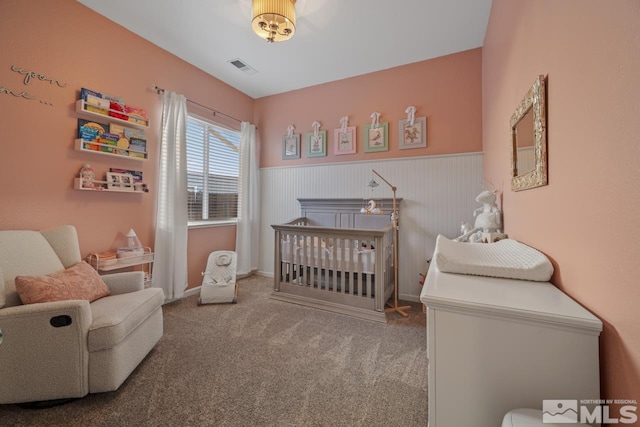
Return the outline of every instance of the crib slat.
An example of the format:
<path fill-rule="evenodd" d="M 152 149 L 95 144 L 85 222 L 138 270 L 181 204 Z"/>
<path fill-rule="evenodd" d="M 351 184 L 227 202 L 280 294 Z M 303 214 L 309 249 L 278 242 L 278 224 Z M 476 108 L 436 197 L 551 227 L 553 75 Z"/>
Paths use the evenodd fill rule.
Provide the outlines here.
<path fill-rule="evenodd" d="M 332 240 L 332 245 L 331 249 L 332 255 L 330 259 L 330 266 L 332 286 L 332 291 L 338 293 L 337 278 L 336 270 L 337 252 L 338 240 L 334 237 L 330 240 Z"/>
<path fill-rule="evenodd" d="M 320 284 L 320 279 L 319 277 L 321 272 L 320 269 L 320 262 L 319 258 L 320 254 L 320 246 L 319 248 L 320 239 L 318 236 L 314 236 L 310 239 L 312 239 L 312 252 L 311 256 L 312 260 L 312 266 L 311 270 L 313 279 L 312 286 L 315 285 L 319 289 L 321 289 Z"/>
<path fill-rule="evenodd" d="M 274 246 L 275 252 L 274 257 L 275 255 L 275 261 L 276 271 L 274 271 L 274 275 L 276 275 L 277 280 L 274 280 L 274 291 L 279 291 L 280 285 L 282 281 L 283 275 L 283 269 L 285 266 L 280 257 L 281 255 L 281 235 L 279 231 L 275 232 Z"/>
<path fill-rule="evenodd" d="M 343 242 L 342 270 L 344 275 L 343 281 L 344 285 L 344 293 L 349 294 L 352 292 L 350 280 L 349 273 L 349 261 L 348 259 L 350 255 L 349 252 L 350 249 L 349 240 L 344 239 Z"/>
<path fill-rule="evenodd" d="M 348 278 L 348 264 L 347 260 L 348 254 L 347 255 L 348 247 L 348 242 L 346 239 L 342 239 L 342 249 L 341 266 L 340 270 L 342 271 L 342 275 L 343 293 L 349 294 L 351 290 L 349 287 Z"/>
<path fill-rule="evenodd" d="M 307 235 L 303 235 L 300 243 L 301 249 L 302 256 L 301 254 L 300 268 L 302 269 L 301 276 L 302 274 L 302 285 L 305 286 L 308 284 L 308 274 L 307 270 L 308 262 L 307 252 L 306 247 L 307 249 L 308 240 Z"/>
<path fill-rule="evenodd" d="M 342 287 L 340 281 L 341 277 L 340 276 L 340 264 L 337 259 L 340 257 L 340 253 L 342 250 L 340 246 L 342 243 L 341 239 L 336 238 L 334 242 L 333 253 L 333 261 L 332 259 L 333 267 L 333 284 L 334 292 L 338 293 L 338 294 L 342 293 Z"/>
<path fill-rule="evenodd" d="M 365 284 L 366 288 L 366 293 L 368 298 L 372 298 L 376 295 L 373 292 L 374 287 L 373 280 L 375 276 L 372 272 L 367 273 L 366 282 Z M 373 267 L 370 264 L 370 268 Z"/>
<path fill-rule="evenodd" d="M 288 264 L 288 272 L 289 274 L 287 279 L 287 283 L 291 283 L 296 279 L 295 274 L 296 276 L 295 265 L 295 255 L 294 251 L 295 251 L 294 243 L 295 235 L 288 234 L 287 236 L 289 240 L 287 243 L 288 247 L 288 252 L 287 256 Z"/>
<path fill-rule="evenodd" d="M 304 247 L 309 251 L 309 263 L 307 264 L 309 268 L 308 275 L 309 273 L 309 285 L 313 288 L 315 284 L 315 254 L 316 236 L 309 236 L 308 246 Z"/>
<path fill-rule="evenodd" d="M 387 273 L 388 269 L 385 264 L 387 258 L 386 254 L 388 250 L 386 246 L 386 238 L 376 236 L 374 246 L 375 244 L 377 258 L 375 264 L 375 280 L 372 284 L 371 291 L 375 293 L 375 309 L 378 311 L 383 311 L 385 302 L 384 299 L 384 287 L 388 280 Z"/>
<path fill-rule="evenodd" d="M 327 272 L 326 265 L 326 255 L 327 241 L 325 238 L 324 245 L 320 242 L 319 254 L 318 259 L 319 257 L 319 287 L 324 290 L 328 292 L 329 290 L 326 273 Z"/>
<path fill-rule="evenodd" d="M 289 252 L 287 252 L 287 248 L 288 244 L 287 240 L 289 237 L 288 233 L 281 233 L 280 238 L 278 242 L 279 248 L 277 248 L 279 253 L 278 255 L 281 261 L 280 264 L 280 268 L 281 274 L 280 281 L 285 283 L 290 280 L 290 267 Z"/>
<path fill-rule="evenodd" d="M 323 253 L 322 244 L 322 239 L 320 236 L 316 236 L 316 277 L 317 289 L 324 290 L 322 284 L 322 251 Z"/>
<path fill-rule="evenodd" d="M 363 257 L 367 255 L 365 252 L 361 252 L 363 249 L 362 244 L 359 240 L 357 243 L 358 249 L 354 251 L 354 257 L 356 257 L 357 263 L 357 284 L 354 282 L 356 285 L 354 290 L 356 295 L 363 296 L 364 292 L 363 291 L 363 286 L 364 282 L 363 275 Z"/>
<path fill-rule="evenodd" d="M 343 256 L 343 244 L 344 244 L 342 239 L 338 238 L 337 241 L 337 252 L 336 256 L 334 260 L 335 268 L 334 268 L 336 276 L 336 282 L 337 292 L 341 294 L 345 292 L 344 285 L 344 276 L 342 270 L 342 265 L 341 260 Z"/>
<path fill-rule="evenodd" d="M 279 266 L 280 277 L 278 277 L 278 281 L 282 283 L 287 281 L 288 266 L 287 261 L 288 261 L 286 249 L 287 244 L 286 239 L 288 235 L 284 232 L 278 232 L 277 235 L 278 237 L 275 242 L 277 254 L 276 255 L 279 262 L 275 265 Z M 275 285 L 279 289 L 279 283 Z"/>
<path fill-rule="evenodd" d="M 287 233 L 287 234 L 282 237 L 284 239 L 288 239 L 288 241 L 285 240 L 284 245 L 286 246 L 285 255 L 283 259 L 284 263 L 283 267 L 284 271 L 284 275 L 283 282 L 290 283 L 292 279 L 291 278 L 293 272 L 291 271 L 292 265 L 291 259 L 293 255 L 293 250 L 291 242 L 291 235 Z"/>
<path fill-rule="evenodd" d="M 383 281 L 383 276 L 377 277 L 377 264 L 381 262 L 378 260 L 383 258 L 382 253 L 383 255 L 384 248 L 381 244 L 381 240 L 379 240 L 374 237 L 372 239 L 372 248 L 374 251 L 375 262 L 370 265 L 371 274 L 368 278 L 368 285 L 367 290 L 369 298 L 379 298 L 375 291 L 375 282 L 379 280 Z"/>
<path fill-rule="evenodd" d="M 295 259 L 296 279 L 295 284 L 300 285 L 303 283 L 303 271 L 301 267 L 303 263 L 303 255 L 304 257 L 303 251 L 301 247 L 303 236 L 296 234 L 294 243 Z"/>

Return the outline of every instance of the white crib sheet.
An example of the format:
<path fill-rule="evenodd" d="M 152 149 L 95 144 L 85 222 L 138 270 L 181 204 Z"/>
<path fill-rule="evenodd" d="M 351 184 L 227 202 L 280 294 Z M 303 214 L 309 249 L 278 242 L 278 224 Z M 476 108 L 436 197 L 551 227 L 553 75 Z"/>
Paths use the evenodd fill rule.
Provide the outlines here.
<path fill-rule="evenodd" d="M 360 271 L 359 263 L 362 263 L 362 273 L 374 274 L 375 270 L 375 250 L 366 248 L 358 249 L 350 249 L 344 250 L 340 247 L 336 247 L 335 254 L 336 259 L 334 263 L 334 248 L 326 245 L 324 239 L 318 240 L 318 237 L 307 238 L 307 245 L 303 246 L 294 240 L 293 245 L 286 239 L 281 240 L 281 254 L 283 262 L 291 262 L 291 258 L 290 248 L 293 247 L 293 264 L 299 264 L 303 263 L 307 265 L 329 269 L 356 272 Z M 313 263 L 311 260 L 313 246 Z M 357 247 L 360 242 L 354 241 Z"/>

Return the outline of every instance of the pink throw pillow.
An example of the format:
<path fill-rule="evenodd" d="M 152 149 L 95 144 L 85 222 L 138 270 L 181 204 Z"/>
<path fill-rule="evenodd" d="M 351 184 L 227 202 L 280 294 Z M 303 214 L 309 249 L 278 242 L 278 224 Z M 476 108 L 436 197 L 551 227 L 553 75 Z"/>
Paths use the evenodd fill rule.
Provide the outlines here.
<path fill-rule="evenodd" d="M 71 300 L 86 300 L 90 302 L 109 295 L 110 291 L 95 269 L 83 261 L 61 272 L 43 276 L 17 276 L 15 280 L 16 289 L 23 304 Z"/>

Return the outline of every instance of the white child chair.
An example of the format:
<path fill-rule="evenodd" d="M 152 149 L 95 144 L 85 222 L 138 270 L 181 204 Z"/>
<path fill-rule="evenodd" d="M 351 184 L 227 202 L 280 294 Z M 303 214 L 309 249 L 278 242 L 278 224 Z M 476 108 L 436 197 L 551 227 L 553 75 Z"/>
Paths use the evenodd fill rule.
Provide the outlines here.
<path fill-rule="evenodd" d="M 214 251 L 209 256 L 205 272 L 203 272 L 203 279 L 200 297 L 198 304 L 227 303 L 237 303 L 237 287 L 236 278 L 237 256 L 236 252 L 232 251 Z"/>

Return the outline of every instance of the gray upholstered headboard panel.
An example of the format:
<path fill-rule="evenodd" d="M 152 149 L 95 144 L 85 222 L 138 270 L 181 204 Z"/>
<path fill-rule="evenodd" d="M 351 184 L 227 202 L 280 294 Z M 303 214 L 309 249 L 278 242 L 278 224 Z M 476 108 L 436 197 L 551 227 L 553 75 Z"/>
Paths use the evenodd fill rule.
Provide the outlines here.
<path fill-rule="evenodd" d="M 377 205 L 383 212 L 383 214 L 375 215 L 370 215 L 362 214 L 361 210 L 367 203 L 370 199 L 298 199 L 301 209 L 301 216 L 306 217 L 311 225 L 324 227 L 345 228 L 368 229 L 381 229 L 391 224 L 390 215 L 393 205 L 393 199 L 374 199 Z M 400 210 L 401 203 L 402 199 L 397 199 L 397 209 Z"/>

